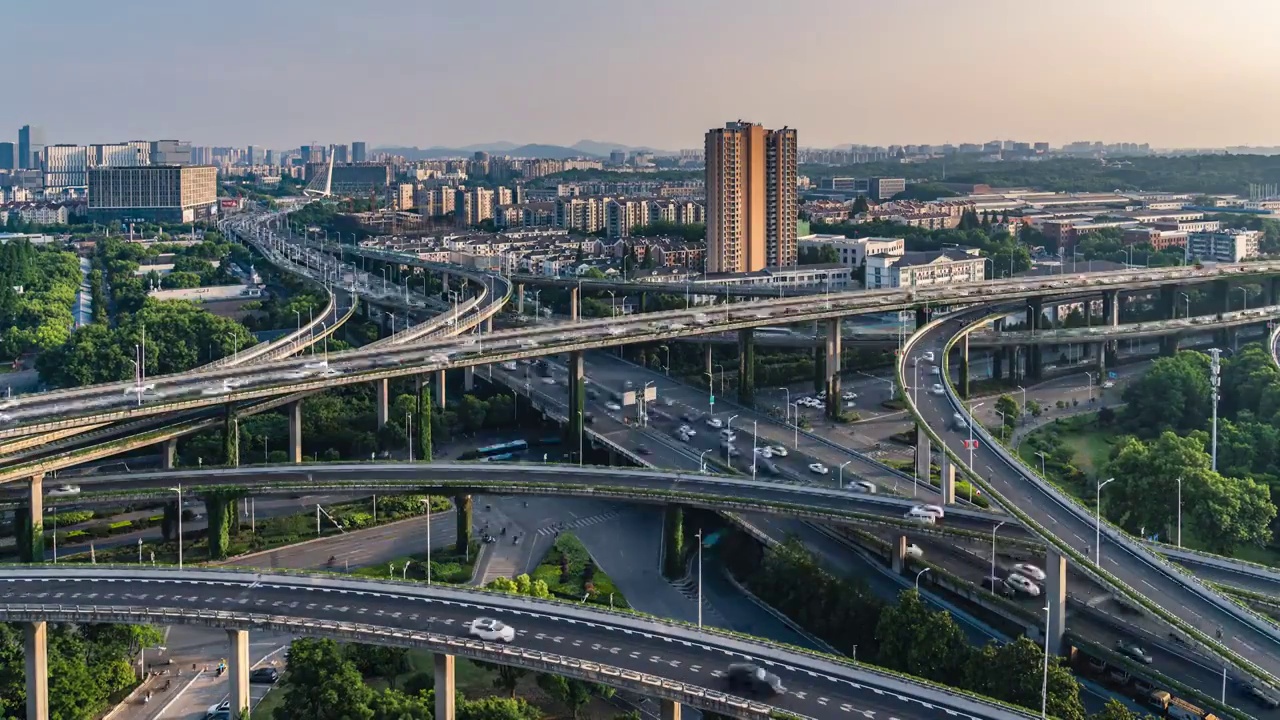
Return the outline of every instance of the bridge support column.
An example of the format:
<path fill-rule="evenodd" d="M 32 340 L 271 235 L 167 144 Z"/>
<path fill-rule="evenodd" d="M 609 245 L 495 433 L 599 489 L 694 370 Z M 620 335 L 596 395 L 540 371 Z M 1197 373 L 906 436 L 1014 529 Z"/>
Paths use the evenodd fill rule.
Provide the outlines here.
<path fill-rule="evenodd" d="M 1217 307 L 1216 313 L 1230 312 L 1230 292 L 1231 288 L 1230 281 L 1225 279 L 1221 279 L 1213 281 L 1213 302 L 1211 307 Z"/>
<path fill-rule="evenodd" d="M 484 332 L 487 334 L 493 332 L 493 317 L 489 317 L 485 319 L 484 326 Z"/>
<path fill-rule="evenodd" d="M 241 713 L 247 713 L 251 700 L 249 689 L 249 673 L 250 669 L 249 646 L 249 634 L 247 630 L 229 629 L 227 632 L 231 647 L 228 657 L 227 670 L 231 687 L 229 692 L 233 717 L 239 717 Z"/>
<path fill-rule="evenodd" d="M 1105 380 L 1108 364 L 1108 342 L 1097 343 L 1096 349 L 1097 355 L 1097 370 L 1099 377 Z"/>
<path fill-rule="evenodd" d="M 163 441 L 160 445 L 160 462 L 162 470 L 174 470 L 177 448 L 177 439 L 173 438 Z"/>
<path fill-rule="evenodd" d="M 584 409 L 585 399 L 584 376 L 584 356 L 582 351 L 574 351 L 569 354 L 568 368 L 569 402 L 567 415 L 568 425 L 567 429 L 570 451 L 577 451 L 579 464 L 586 462 L 583 457 L 584 445 Z"/>
<path fill-rule="evenodd" d="M 436 382 L 435 394 L 436 408 L 442 411 L 446 409 L 446 383 L 447 375 L 445 370 L 441 369 L 434 373 L 434 377 Z"/>
<path fill-rule="evenodd" d="M 15 512 L 15 538 L 18 549 L 20 562 L 44 562 L 43 513 L 43 474 L 36 474 L 29 479 L 29 494 L 26 508 L 21 508 Z"/>
<path fill-rule="evenodd" d="M 917 330 L 928 322 L 929 318 L 929 313 L 926 307 L 917 307 L 915 310 L 915 327 Z"/>
<path fill-rule="evenodd" d="M 1160 356 L 1171 356 L 1177 353 L 1179 349 L 1180 339 L 1177 334 L 1164 335 L 1160 339 Z"/>
<path fill-rule="evenodd" d="M 380 429 L 387 424 L 389 411 L 388 404 L 388 399 L 389 391 L 387 378 L 374 381 L 375 389 L 375 406 L 377 422 L 377 427 Z"/>
<path fill-rule="evenodd" d="M 827 394 L 826 408 L 825 413 L 828 418 L 835 419 L 841 417 L 841 358 L 842 354 L 841 339 L 841 322 L 839 318 L 827 320 L 826 337 L 826 353 L 825 368 L 826 380 L 825 387 Z"/>
<path fill-rule="evenodd" d="M 1264 293 L 1267 293 L 1267 304 L 1270 305 L 1280 304 L 1280 276 L 1276 276 L 1271 278 L 1264 283 Z"/>
<path fill-rule="evenodd" d="M 928 483 L 931 476 L 931 441 L 929 436 L 925 431 L 922 426 L 917 425 L 916 450 L 916 470 L 917 478 L 923 482 Z"/>
<path fill-rule="evenodd" d="M 1032 344 L 1027 347 L 1027 376 L 1030 380 L 1037 381 L 1041 379 L 1043 362 L 1041 345 Z M 1043 299 L 1037 297 L 1028 299 L 1027 310 L 1027 327 L 1033 334 L 1044 322 Z"/>
<path fill-rule="evenodd" d="M 578 287 L 574 287 L 570 289 L 570 317 L 571 321 L 575 322 L 579 320 L 580 298 L 580 291 Z"/>
<path fill-rule="evenodd" d="M 434 720 L 455 720 L 455 699 L 456 695 L 455 684 L 455 656 L 436 652 L 433 656 L 434 672 Z"/>
<path fill-rule="evenodd" d="M 515 285 L 515 289 L 517 308 L 517 315 L 524 315 L 524 283 L 518 283 Z"/>
<path fill-rule="evenodd" d="M 474 389 L 475 366 L 466 366 L 464 369 L 464 391 L 469 392 Z"/>
<path fill-rule="evenodd" d="M 961 339 L 959 345 L 959 388 L 962 399 L 970 399 L 970 336 L 967 332 Z"/>
<path fill-rule="evenodd" d="M 944 505 L 948 505 L 955 504 L 956 500 L 955 493 L 955 467 L 950 457 L 943 450 L 940 460 L 941 465 L 940 482 L 940 488 Z"/>
<path fill-rule="evenodd" d="M 302 463 L 302 400 L 297 400 L 287 405 L 290 451 L 290 462 L 297 464 Z"/>
<path fill-rule="evenodd" d="M 709 387 L 713 385 L 714 376 L 713 371 L 713 345 L 709 343 L 705 345 L 704 355 L 705 365 L 705 372 L 708 376 Z"/>
<path fill-rule="evenodd" d="M 754 404 L 755 381 L 754 374 L 755 365 L 754 360 L 754 331 L 750 328 L 746 328 L 739 331 L 739 360 L 738 399 L 742 405 L 750 407 Z"/>
<path fill-rule="evenodd" d="M 450 274 L 447 272 L 442 272 L 442 286 L 444 291 L 446 295 L 450 289 Z"/>
<path fill-rule="evenodd" d="M 43 621 L 23 623 L 26 700 L 26 720 L 49 720 L 48 685 L 47 624 Z"/>
<path fill-rule="evenodd" d="M 682 712 L 682 704 L 676 701 L 667 699 L 661 700 L 661 707 L 660 716 L 661 720 L 681 720 Z"/>
<path fill-rule="evenodd" d="M 1118 290 L 1111 290 L 1103 292 L 1103 322 L 1105 326 L 1114 327 L 1119 325 L 1121 302 L 1121 297 Z M 1101 362 L 1110 365 L 1117 364 L 1118 341 L 1111 340 L 1103 343 L 1100 353 Z"/>
<path fill-rule="evenodd" d="M 1160 287 L 1159 294 L 1159 312 L 1158 316 L 1162 319 L 1176 319 L 1177 315 L 1176 301 L 1178 294 L 1178 286 L 1174 285 L 1166 285 Z"/>
<path fill-rule="evenodd" d="M 895 574 L 901 574 L 904 570 L 907 553 L 908 542 L 907 541 L 907 536 L 903 535 L 898 537 L 894 545 L 894 550 L 891 557 L 891 568 Z"/>
<path fill-rule="evenodd" d="M 1059 554 L 1051 545 L 1047 552 L 1045 569 L 1046 575 L 1045 590 L 1049 609 L 1048 628 L 1048 639 L 1049 651 L 1057 656 L 1062 654 L 1062 643 L 1065 633 L 1065 612 L 1066 608 L 1067 568 L 1066 558 Z"/>

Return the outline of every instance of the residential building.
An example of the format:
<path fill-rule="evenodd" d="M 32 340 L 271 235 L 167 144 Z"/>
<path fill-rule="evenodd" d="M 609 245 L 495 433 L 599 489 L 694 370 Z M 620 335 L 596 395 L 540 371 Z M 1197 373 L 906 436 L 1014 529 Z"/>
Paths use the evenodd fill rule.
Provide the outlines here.
<path fill-rule="evenodd" d="M 985 278 L 985 259 L 975 251 L 951 250 L 920 252 L 905 252 L 899 255 L 893 255 L 886 252 L 867 257 L 865 285 L 866 289 L 874 289 L 962 284 L 982 282 Z"/>
<path fill-rule="evenodd" d="M 555 226 L 555 203 L 549 202 L 501 205 L 495 209 L 494 216 L 495 227 L 499 229 L 536 228 L 549 228 Z"/>
<path fill-rule="evenodd" d="M 69 189 L 85 188 L 87 184 L 86 172 L 88 165 L 88 147 L 80 145 L 59 144 L 45 147 L 44 166 L 44 185 L 46 193 L 54 193 Z"/>
<path fill-rule="evenodd" d="M 1157 251 L 1172 247 L 1185 247 L 1189 235 L 1187 231 L 1176 229 L 1161 229 L 1153 227 L 1142 226 L 1126 229 L 1122 237 L 1122 241 L 1126 246 L 1133 245 L 1147 245 Z"/>
<path fill-rule="evenodd" d="M 573 230 L 588 234 L 597 232 L 604 228 L 605 222 L 605 209 L 603 199 L 594 197 L 562 197 L 556 199 L 556 227 Z"/>
<path fill-rule="evenodd" d="M 504 186 L 495 187 L 495 203 L 498 205 L 510 205 L 515 202 L 511 188 Z"/>
<path fill-rule="evenodd" d="M 0 144 L 0 170 L 9 171 L 13 170 L 17 168 L 17 146 L 13 143 L 5 142 Z"/>
<path fill-rule="evenodd" d="M 415 185 L 407 183 L 400 183 L 395 187 L 396 193 L 394 200 L 395 207 L 400 210 L 408 210 L 414 208 L 415 192 Z"/>
<path fill-rule="evenodd" d="M 456 193 L 452 188 L 439 187 L 435 188 L 425 188 L 419 191 L 416 199 L 416 203 L 423 217 L 436 217 L 450 214 L 454 212 L 456 207 Z"/>
<path fill-rule="evenodd" d="M 853 272 L 849 267 L 838 264 L 828 265 L 809 265 L 780 268 L 769 268 L 749 273 L 708 274 L 694 278 L 693 282 L 722 286 L 765 286 L 795 289 L 805 289 L 837 292 L 850 289 L 854 284 Z"/>
<path fill-rule="evenodd" d="M 493 191 L 485 188 L 475 188 L 471 190 L 459 190 L 457 196 L 458 222 L 470 226 L 479 225 L 485 220 L 493 217 L 495 195 Z"/>
<path fill-rule="evenodd" d="M 13 218 L 21 222 L 40 225 L 66 225 L 72 215 L 80 214 L 80 207 L 74 204 L 62 202 L 32 201 L 6 203 L 0 206 L 0 214 L 3 214 L 3 221 Z"/>
<path fill-rule="evenodd" d="M 796 191 L 797 135 L 794 129 L 768 130 L 757 124 L 738 121 L 708 132 L 705 138 L 705 174 L 708 253 L 708 271 L 717 273 L 754 272 L 768 268 L 780 268 L 795 265 L 798 210 Z"/>
<path fill-rule="evenodd" d="M 629 237 L 633 229 L 639 226 L 647 225 L 649 221 L 649 214 L 648 201 L 643 199 L 616 198 L 609 198 L 604 201 L 605 207 L 605 223 L 607 235 L 612 238 Z"/>
<path fill-rule="evenodd" d="M 217 190 L 217 169 L 211 166 L 152 165 L 143 167 L 111 168 L 93 168 L 88 171 L 88 205 L 90 216 L 96 222 L 131 221 L 186 222 L 216 214 Z"/>
<path fill-rule="evenodd" d="M 1056 219 L 1043 221 L 1040 225 L 1041 231 L 1060 248 L 1070 251 L 1083 236 L 1097 232 L 1104 229 L 1125 229 L 1138 226 L 1138 222 L 1131 220 L 1115 220 L 1095 222 L 1072 219 Z"/>
<path fill-rule="evenodd" d="M 884 254 L 892 256 L 902 256 L 905 252 L 905 241 L 901 238 L 860 238 L 854 239 L 836 235 L 815 235 L 798 239 L 799 248 L 814 248 L 831 247 L 835 249 L 840 264 L 855 268 L 864 264 L 869 256 Z"/>
<path fill-rule="evenodd" d="M 1249 258 L 1259 257 L 1259 244 L 1263 237 L 1263 231 L 1250 230 L 1224 229 L 1219 231 L 1189 233 L 1186 243 L 1186 257 L 1188 261 L 1236 263 Z"/>
<path fill-rule="evenodd" d="M 894 196 L 906 190 L 906 180 L 903 178 L 893 178 L 873 177 L 868 180 L 868 188 L 867 193 L 870 198 L 878 201 L 882 201 L 890 199 Z"/>
<path fill-rule="evenodd" d="M 350 161 L 356 163 L 368 162 L 367 153 L 367 147 L 366 142 L 360 141 L 356 141 L 351 143 L 351 154 Z"/>
<path fill-rule="evenodd" d="M 190 165 L 192 161 L 192 149 L 190 143 L 173 140 L 159 140 L 150 142 L 150 162 L 155 165 L 169 166 L 174 165 Z"/>
<path fill-rule="evenodd" d="M 19 129 L 18 140 L 18 169 L 40 169 L 45 145 L 45 136 L 42 128 L 26 125 Z"/>

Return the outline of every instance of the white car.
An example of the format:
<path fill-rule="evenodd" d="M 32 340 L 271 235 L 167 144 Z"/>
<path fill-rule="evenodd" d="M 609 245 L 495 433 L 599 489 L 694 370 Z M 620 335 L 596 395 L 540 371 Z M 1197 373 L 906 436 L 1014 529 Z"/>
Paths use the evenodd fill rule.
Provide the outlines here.
<path fill-rule="evenodd" d="M 942 384 L 933 384 L 929 392 L 936 396 L 941 396 L 945 394 L 945 391 Z"/>
<path fill-rule="evenodd" d="M 153 391 L 156 387 L 154 383 L 144 384 L 145 385 L 132 386 L 125 388 L 123 394 L 126 395 L 131 395 L 140 393 L 144 393 L 149 391 Z"/>
<path fill-rule="evenodd" d="M 936 524 L 936 519 L 934 515 L 917 507 L 913 507 L 903 515 L 905 518 L 925 525 L 932 525 Z"/>
<path fill-rule="evenodd" d="M 764 447 L 756 447 L 754 451 L 756 455 L 758 455 L 766 459 L 771 459 L 773 456 L 772 449 L 766 446 Z"/>
<path fill-rule="evenodd" d="M 945 511 L 943 507 L 935 504 L 922 504 L 914 507 L 913 509 L 918 509 L 932 515 L 939 520 L 945 517 Z"/>
<path fill-rule="evenodd" d="M 342 370 L 334 368 L 325 368 L 320 374 L 320 376 L 326 378 L 330 378 L 338 376 L 342 374 Z"/>
<path fill-rule="evenodd" d="M 927 351 L 920 356 L 927 362 L 931 363 L 934 362 L 934 353 L 931 351 Z"/>
<path fill-rule="evenodd" d="M 223 383 L 218 385 L 210 386 L 201 390 L 202 394 L 208 396 L 230 393 L 231 388 Z"/>
<path fill-rule="evenodd" d="M 940 371 L 939 367 L 935 365 L 930 368 L 930 374 L 936 376 L 940 375 Z"/>
<path fill-rule="evenodd" d="M 1021 592 L 1033 597 L 1038 597 L 1041 593 L 1040 587 L 1031 580 L 1026 577 L 1016 573 L 1008 575 L 1004 582 L 1011 589 L 1017 592 Z"/>
<path fill-rule="evenodd" d="M 723 427 L 723 422 L 719 418 L 711 417 L 706 420 L 706 423 L 709 427 L 718 429 Z"/>
<path fill-rule="evenodd" d="M 435 364 L 440 363 L 448 363 L 450 359 L 447 354 L 436 353 L 431 355 L 427 358 L 427 362 Z"/>
<path fill-rule="evenodd" d="M 1108 380 L 1102 384 L 1102 389 L 1109 389 L 1114 388 L 1115 384 L 1113 381 Z"/>
<path fill-rule="evenodd" d="M 81 491 L 80 487 L 75 485 L 61 485 L 45 493 L 50 497 L 65 497 L 78 495 Z"/>
<path fill-rule="evenodd" d="M 787 457 L 788 453 L 787 449 L 781 445 L 776 445 L 769 448 L 773 456 L 780 457 Z"/>
<path fill-rule="evenodd" d="M 1014 566 L 1014 572 L 1029 578 L 1037 582 L 1043 583 L 1046 579 L 1046 573 L 1040 567 L 1027 563 L 1022 563 Z"/>
<path fill-rule="evenodd" d="M 923 558 L 923 551 L 917 544 L 909 544 L 906 549 L 906 557 L 917 560 Z"/>
<path fill-rule="evenodd" d="M 692 437 L 697 435 L 696 430 L 686 424 L 679 427 L 678 431 L 686 435 Z"/>
<path fill-rule="evenodd" d="M 328 367 L 328 360 L 321 360 L 319 361 L 314 361 L 308 362 L 304 364 L 304 368 L 316 370 L 320 369 L 324 369 Z"/>
<path fill-rule="evenodd" d="M 512 642 L 515 636 L 514 628 L 495 619 L 487 618 L 477 618 L 468 625 L 468 634 L 486 641 L 498 641 L 508 643 Z"/>
<path fill-rule="evenodd" d="M 618 403 L 610 401 L 605 403 L 606 408 L 611 411 L 617 411 L 621 410 L 621 406 Z"/>
<path fill-rule="evenodd" d="M 808 465 L 810 472 L 821 475 L 826 475 L 830 472 L 829 468 L 821 463 L 815 462 Z"/>
<path fill-rule="evenodd" d="M 508 361 L 501 364 L 502 369 L 509 371 L 515 371 L 517 368 L 517 363 L 513 361 Z"/>
<path fill-rule="evenodd" d="M 857 394 L 851 391 L 847 391 L 842 394 L 842 399 L 846 401 L 854 400 L 857 398 Z"/>
<path fill-rule="evenodd" d="M 876 494 L 878 490 L 877 486 L 873 483 L 869 481 L 854 481 L 848 485 L 850 491 L 871 494 Z"/>
<path fill-rule="evenodd" d="M 542 378 L 542 383 L 548 385 L 554 385 L 556 382 L 555 378 L 551 376 L 547 376 Z"/>

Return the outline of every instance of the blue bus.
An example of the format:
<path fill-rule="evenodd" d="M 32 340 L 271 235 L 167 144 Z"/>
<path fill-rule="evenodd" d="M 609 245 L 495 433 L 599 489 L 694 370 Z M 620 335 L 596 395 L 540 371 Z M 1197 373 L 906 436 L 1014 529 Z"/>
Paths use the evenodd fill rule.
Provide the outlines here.
<path fill-rule="evenodd" d="M 511 454 L 527 450 L 529 446 L 526 440 L 521 439 L 513 441 L 479 448 L 475 451 L 477 457 L 486 458 L 498 455 L 507 454 Z"/>

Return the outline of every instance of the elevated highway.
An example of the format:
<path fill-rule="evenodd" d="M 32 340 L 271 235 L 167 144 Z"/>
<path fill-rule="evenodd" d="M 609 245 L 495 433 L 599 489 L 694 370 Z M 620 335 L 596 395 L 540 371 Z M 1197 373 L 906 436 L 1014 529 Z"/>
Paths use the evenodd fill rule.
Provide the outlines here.
<path fill-rule="evenodd" d="M 959 304 L 998 299 L 1042 299 L 1059 295 L 1079 295 L 1084 287 L 1099 291 L 1140 288 L 1201 281 L 1243 279 L 1277 271 L 1280 260 L 1209 268 L 1181 268 L 1090 275 L 1082 279 L 993 281 L 982 285 L 834 294 L 817 303 L 813 298 L 791 298 L 735 304 L 708 311 L 680 310 L 646 314 L 636 318 L 581 322 L 571 327 L 533 328 L 487 334 L 487 342 L 477 339 L 416 343 L 403 350 L 361 349 L 330 355 L 331 375 L 317 381 L 301 361 L 274 361 L 242 371 L 219 370 L 154 378 L 160 399 L 132 408 L 121 397 L 125 383 L 85 387 L 59 404 L 37 394 L 18 397 L 7 414 L 7 426 L 0 430 L 0 437 L 8 438 L 86 425 L 257 399 L 348 384 L 571 351 L 578 351 L 639 342 L 654 342 L 776 324 L 784 316 L 787 322 L 804 322 L 921 307 L 929 303 Z M 213 389 L 232 379 L 239 385 L 224 393 Z"/>
<path fill-rule="evenodd" d="M 1041 479 L 969 418 L 978 440 L 976 449 L 965 448 L 970 433 L 954 429 L 953 414 L 967 411 L 947 378 L 945 394 L 908 392 L 908 404 L 925 424 L 917 444 L 926 449 L 933 443 L 987 491 L 989 499 L 1014 516 L 1049 546 L 1047 569 L 1051 577 L 1064 572 L 1067 559 L 1089 575 L 1168 623 L 1244 672 L 1275 686 L 1280 669 L 1280 629 L 1179 569 L 1118 529 L 1104 523 L 1097 529 L 1094 514 Z M 910 339 L 898 364 L 899 381 L 909 376 L 912 361 L 930 351 L 941 363 L 957 338 L 985 321 L 984 312 L 963 313 L 927 324 Z M 1050 606 L 1061 605 L 1059 592 L 1065 594 L 1065 582 L 1059 587 L 1047 586 Z M 1051 620 L 1057 636 L 1061 637 L 1062 614 L 1056 610 Z"/>
<path fill-rule="evenodd" d="M 907 718 L 955 717 L 976 720 L 1021 720 L 1035 715 L 945 688 L 811 652 L 658 619 L 524 597 L 418 584 L 231 570 L 149 569 L 97 566 L 72 568 L 65 565 L 10 567 L 0 577 L 0 619 L 23 623 L 90 622 L 193 624 L 243 631 L 266 630 L 376 644 L 426 648 L 442 656 L 459 656 L 585 679 L 740 718 L 764 718 L 777 710 L 807 718 L 833 717 L 836 711 Z M 723 674 L 728 663 L 753 661 L 778 675 L 789 691 L 766 704 L 729 696 Z M 518 630 L 510 646 L 468 639 L 464 625 L 479 616 L 496 617 Z M 248 663 L 229 672 L 233 685 Z"/>

